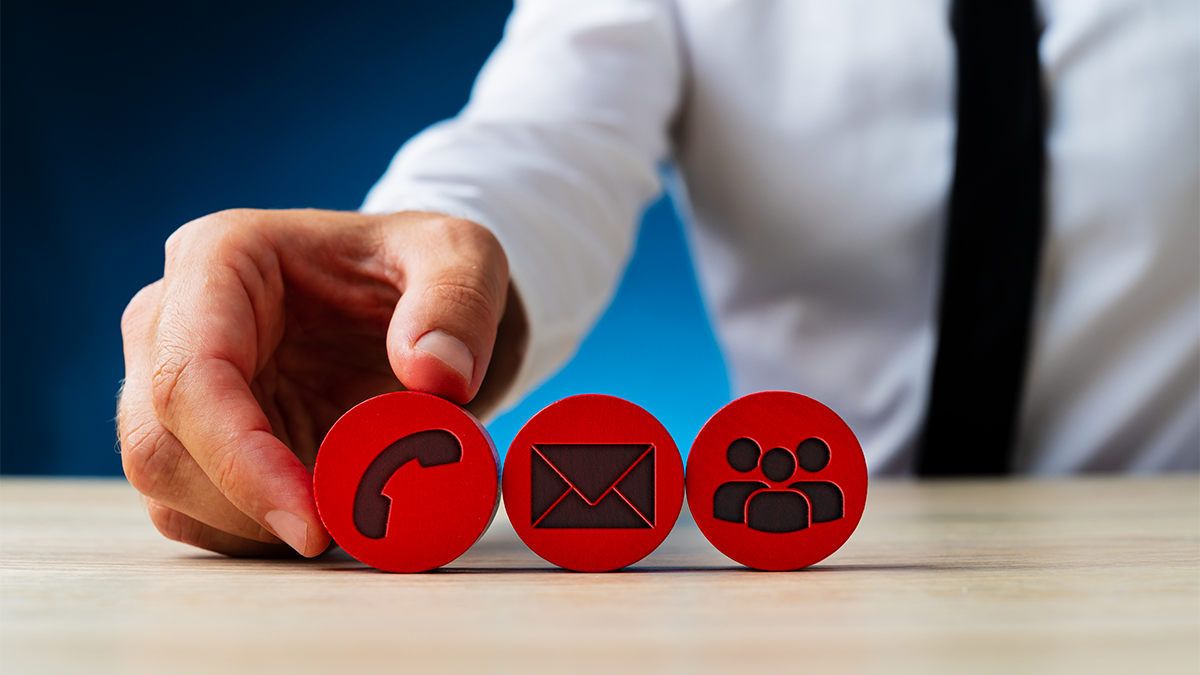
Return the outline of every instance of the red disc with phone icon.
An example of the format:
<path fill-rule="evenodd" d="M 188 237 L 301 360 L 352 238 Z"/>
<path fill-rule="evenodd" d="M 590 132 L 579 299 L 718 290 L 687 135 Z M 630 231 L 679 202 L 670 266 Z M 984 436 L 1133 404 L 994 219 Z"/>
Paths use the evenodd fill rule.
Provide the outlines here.
<path fill-rule="evenodd" d="M 747 395 L 726 405 L 709 419 L 695 439 L 688 458 L 686 488 L 689 508 L 700 530 L 718 550 L 739 563 L 761 570 L 794 570 L 812 565 L 831 555 L 845 543 L 859 524 L 865 504 L 868 480 L 863 451 L 851 429 L 835 412 L 813 399 L 793 392 L 769 391 Z"/>
<path fill-rule="evenodd" d="M 623 399 L 602 395 L 578 395 L 555 402 L 534 416 L 517 434 L 505 459 L 503 490 L 505 507 L 517 535 L 540 557 L 565 569 L 593 572 L 614 570 L 636 563 L 657 548 L 674 526 L 683 503 L 683 460 L 668 431 L 647 411 Z"/>
<path fill-rule="evenodd" d="M 337 544 L 361 562 L 388 572 L 421 572 L 447 564 L 465 552 L 488 529 L 499 502 L 499 458 L 486 429 L 469 413 L 444 399 L 418 392 L 397 392 L 371 398 L 348 411 L 331 428 L 320 447 L 314 470 L 314 491 L 320 518 Z"/>

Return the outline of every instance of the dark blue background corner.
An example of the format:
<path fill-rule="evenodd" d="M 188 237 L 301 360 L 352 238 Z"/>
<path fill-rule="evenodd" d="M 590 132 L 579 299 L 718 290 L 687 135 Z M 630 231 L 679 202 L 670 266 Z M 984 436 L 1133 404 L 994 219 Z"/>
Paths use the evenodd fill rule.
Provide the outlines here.
<path fill-rule="evenodd" d="M 465 102 L 475 74 L 500 37 L 511 2 L 444 0 L 437 2 L 194 1 L 165 2 L 6 1 L 0 31 L 0 366 L 0 471 L 9 474 L 120 474 L 113 424 L 115 395 L 124 370 L 118 318 L 135 291 L 161 276 L 163 242 L 180 224 L 213 211 L 231 207 L 355 209 L 403 141 L 430 124 L 456 113 Z M 648 210 L 635 257 L 612 307 L 569 365 L 515 410 L 490 425 L 501 452 L 528 417 L 557 398 L 586 391 L 624 395 L 664 421 L 684 452 L 702 423 L 728 398 L 728 383 L 696 290 L 678 222 L 666 201 Z"/>

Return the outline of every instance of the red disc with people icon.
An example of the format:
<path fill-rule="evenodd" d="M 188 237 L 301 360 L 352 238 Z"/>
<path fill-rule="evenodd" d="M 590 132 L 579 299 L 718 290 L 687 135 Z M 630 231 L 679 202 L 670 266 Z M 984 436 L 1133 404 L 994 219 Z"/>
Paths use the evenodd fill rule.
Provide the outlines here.
<path fill-rule="evenodd" d="M 829 408 L 810 398 L 793 392 L 771 391 L 751 394 L 731 402 L 711 417 L 698 434 L 687 461 L 686 488 L 688 505 L 701 531 L 717 549 L 737 562 L 757 569 L 774 571 L 800 569 L 823 560 L 841 547 L 857 527 L 864 509 L 868 483 L 864 456 L 856 437 L 844 421 Z"/>

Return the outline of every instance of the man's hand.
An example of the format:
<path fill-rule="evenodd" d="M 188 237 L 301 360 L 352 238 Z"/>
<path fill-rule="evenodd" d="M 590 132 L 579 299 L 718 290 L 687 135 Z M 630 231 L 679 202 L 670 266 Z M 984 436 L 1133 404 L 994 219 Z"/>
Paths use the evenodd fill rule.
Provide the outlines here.
<path fill-rule="evenodd" d="M 323 435 L 347 409 L 374 395 L 406 388 L 435 394 L 483 413 L 500 399 L 519 367 L 527 331 L 523 309 L 509 282 L 507 260 L 495 236 L 478 224 L 434 214 L 408 212 L 380 217 L 344 212 L 239 210 L 219 213 L 186 224 L 167 240 L 164 277 L 135 295 L 121 319 L 127 371 L 117 417 L 124 469 L 131 483 L 145 496 L 152 521 L 168 538 L 231 555 L 276 555 L 288 552 L 280 540 L 307 557 L 321 553 L 331 543 L 315 509 L 310 471 Z"/>

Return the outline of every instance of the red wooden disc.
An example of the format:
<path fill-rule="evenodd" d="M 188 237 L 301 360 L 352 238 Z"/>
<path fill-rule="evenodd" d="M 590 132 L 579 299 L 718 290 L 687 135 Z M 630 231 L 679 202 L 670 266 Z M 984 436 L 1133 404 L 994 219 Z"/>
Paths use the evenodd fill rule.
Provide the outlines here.
<path fill-rule="evenodd" d="M 351 409 L 333 425 L 319 449 L 314 471 L 314 491 L 320 517 L 334 540 L 351 555 L 372 567 L 391 572 L 421 572 L 441 566 L 463 554 L 487 529 L 499 504 L 499 458 L 488 433 L 472 415 L 446 400 L 424 393 L 398 392 L 372 398 Z"/>
<path fill-rule="evenodd" d="M 595 572 L 619 569 L 639 561 L 659 546 L 673 527 L 683 504 L 683 464 L 678 450 L 668 431 L 648 412 L 626 400 L 604 395 L 579 395 L 557 401 L 536 414 L 515 437 L 505 460 L 503 490 L 505 507 L 516 532 L 533 551 L 551 563 L 571 570 Z"/>
<path fill-rule="evenodd" d="M 791 392 L 774 391 L 751 394 L 729 403 L 710 418 L 696 438 L 688 457 L 686 487 L 689 507 L 701 531 L 718 550 L 739 563 L 762 570 L 792 570 L 806 567 L 827 558 L 847 541 L 859 523 L 865 506 L 868 479 L 864 455 L 856 438 L 844 421 L 826 406 L 810 398 Z"/>

